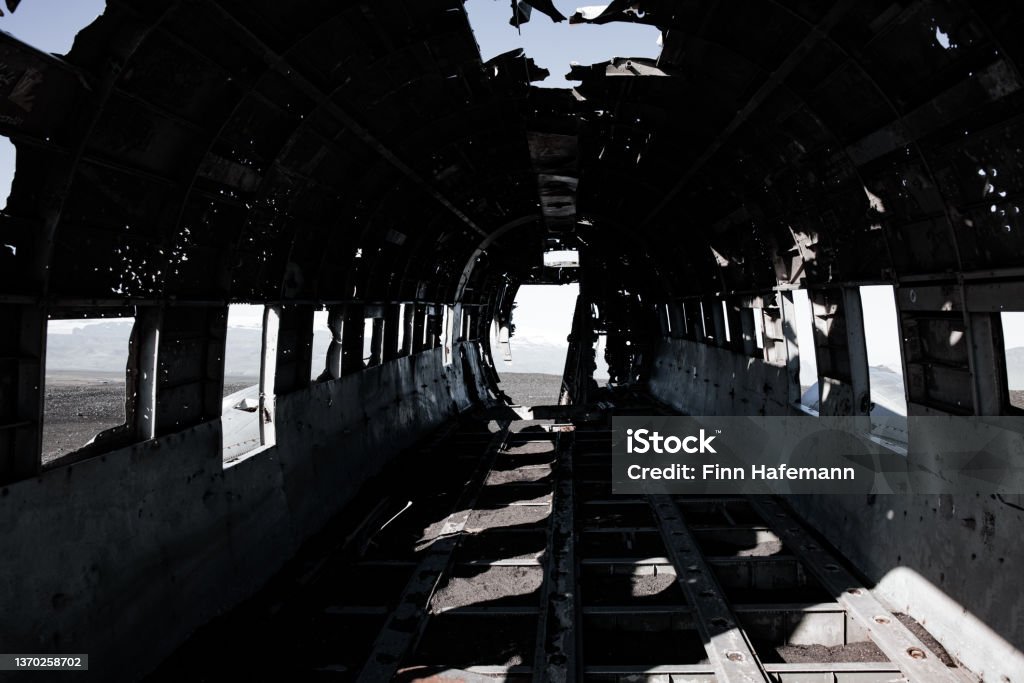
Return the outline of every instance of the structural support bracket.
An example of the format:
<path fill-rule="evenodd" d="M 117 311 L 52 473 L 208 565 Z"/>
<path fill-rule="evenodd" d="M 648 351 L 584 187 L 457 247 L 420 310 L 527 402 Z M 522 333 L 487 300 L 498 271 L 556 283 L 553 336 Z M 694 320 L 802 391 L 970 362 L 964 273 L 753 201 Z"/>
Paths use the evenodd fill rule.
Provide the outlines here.
<path fill-rule="evenodd" d="M 848 615 L 865 629 L 872 640 L 910 681 L 934 683 L 963 683 L 974 679 L 966 675 L 963 670 L 949 667 L 900 621 L 866 588 L 808 533 L 801 523 L 790 515 L 785 505 L 774 499 L 762 497 L 750 497 L 750 503 L 790 551 L 797 555 L 809 572 L 814 575 L 846 610 Z"/>

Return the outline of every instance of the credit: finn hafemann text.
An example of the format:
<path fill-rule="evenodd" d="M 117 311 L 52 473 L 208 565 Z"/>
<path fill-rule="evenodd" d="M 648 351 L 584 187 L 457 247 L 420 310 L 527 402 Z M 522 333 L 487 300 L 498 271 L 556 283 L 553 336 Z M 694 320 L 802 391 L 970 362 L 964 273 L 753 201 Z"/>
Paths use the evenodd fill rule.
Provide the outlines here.
<path fill-rule="evenodd" d="M 727 467 L 712 463 L 697 465 L 675 463 L 661 467 L 647 467 L 637 464 L 627 466 L 627 476 L 633 480 L 808 480 L 853 480 L 857 477 L 853 467 L 791 467 L 784 463 L 775 466 L 757 464 L 746 467 Z M 644 429 L 627 429 L 627 454 L 676 454 L 681 452 L 689 454 L 717 453 L 712 444 L 717 435 L 708 435 L 704 429 L 700 429 L 699 434 L 680 437 L 674 435 L 664 436 L 657 432 Z"/>

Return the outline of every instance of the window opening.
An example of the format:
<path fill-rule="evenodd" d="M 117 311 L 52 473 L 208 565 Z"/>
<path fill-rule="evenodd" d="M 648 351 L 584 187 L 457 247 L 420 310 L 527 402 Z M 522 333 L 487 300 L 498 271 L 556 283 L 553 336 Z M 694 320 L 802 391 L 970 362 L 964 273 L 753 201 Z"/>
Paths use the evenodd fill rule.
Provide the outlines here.
<path fill-rule="evenodd" d="M 512 360 L 504 364 L 500 372 L 501 388 L 516 404 L 527 406 L 554 404 L 558 401 L 568 348 L 568 337 L 571 331 L 579 290 L 578 284 L 565 285 L 524 285 L 518 289 L 514 304 L 512 320 L 514 335 L 511 339 Z"/>
<path fill-rule="evenodd" d="M 1006 365 L 1007 385 L 1010 406 L 1024 411 L 1024 312 L 1002 312 L 1001 318 L 1004 346 L 1004 356 Z"/>
<path fill-rule="evenodd" d="M 126 368 L 135 317 L 130 317 L 78 319 L 52 319 L 48 321 L 47 332 L 42 439 L 42 465 L 47 466 L 91 443 L 99 433 L 126 424 Z"/>
<path fill-rule="evenodd" d="M 224 466 L 227 467 L 241 460 L 243 456 L 265 445 L 274 445 L 274 423 L 273 389 L 278 327 L 278 309 L 253 304 L 231 304 L 229 308 L 224 360 L 224 397 L 222 405 L 222 451 Z"/>

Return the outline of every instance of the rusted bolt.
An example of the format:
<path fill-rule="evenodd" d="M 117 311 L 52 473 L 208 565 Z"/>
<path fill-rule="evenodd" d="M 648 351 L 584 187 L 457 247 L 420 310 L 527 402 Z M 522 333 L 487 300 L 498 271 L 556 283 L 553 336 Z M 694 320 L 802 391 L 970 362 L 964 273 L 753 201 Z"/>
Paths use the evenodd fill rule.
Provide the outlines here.
<path fill-rule="evenodd" d="M 890 623 L 890 618 L 883 616 L 876 616 L 872 619 L 878 624 L 885 625 Z"/>
<path fill-rule="evenodd" d="M 907 654 L 912 658 L 918 660 L 922 660 L 926 658 L 926 654 L 921 648 L 915 647 L 911 647 L 907 649 Z"/>
<path fill-rule="evenodd" d="M 724 654 L 728 660 L 734 662 L 740 662 L 745 660 L 744 656 L 742 653 L 735 651 L 729 651 Z"/>

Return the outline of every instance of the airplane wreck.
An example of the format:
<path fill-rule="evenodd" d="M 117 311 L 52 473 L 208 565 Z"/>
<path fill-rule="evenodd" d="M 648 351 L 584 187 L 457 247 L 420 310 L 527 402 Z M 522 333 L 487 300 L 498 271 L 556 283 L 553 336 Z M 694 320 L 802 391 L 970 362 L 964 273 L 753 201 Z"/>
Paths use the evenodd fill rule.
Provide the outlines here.
<path fill-rule="evenodd" d="M 89 657 L 76 680 L 631 681 L 1024 682 L 1022 492 L 763 495 L 617 495 L 610 480 L 615 418 L 645 415 L 860 419 L 876 447 L 910 461 L 929 435 L 913 419 L 1024 417 L 1024 393 L 1015 388 L 1011 316 L 1024 312 L 1024 6 L 1011 1 L 931 0 L 622 0 L 572 11 L 548 1 L 509 2 L 502 32 L 554 21 L 596 32 L 631 23 L 657 29 L 662 54 L 564 66 L 573 88 L 540 88 L 550 71 L 521 49 L 484 59 L 462 0 L 111 0 L 65 55 L 52 55 L 0 32 L 0 132 L 17 150 L 13 186 L 0 222 L 0 653 Z M 126 325 L 131 337 L 113 352 L 124 386 L 123 419 L 56 455 L 44 446 L 54 322 L 103 320 Z M 526 285 L 578 286 L 558 394 L 546 406 L 516 406 L 504 392 L 505 359 L 515 353 L 515 296 Z M 259 305 L 251 387 L 235 388 L 225 377 L 229 308 Z M 868 341 L 878 316 L 861 291 L 883 285 L 894 305 L 900 366 L 886 375 L 869 363 Z M 883 433 L 871 426 L 887 395 L 903 421 Z M 6 0 L 15 17 L 33 3 Z M 14 680 L 47 674 L 3 671 Z"/>

